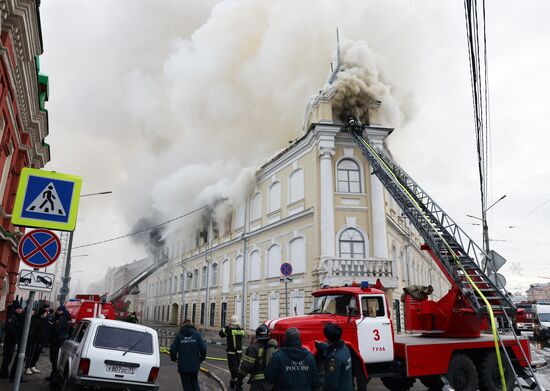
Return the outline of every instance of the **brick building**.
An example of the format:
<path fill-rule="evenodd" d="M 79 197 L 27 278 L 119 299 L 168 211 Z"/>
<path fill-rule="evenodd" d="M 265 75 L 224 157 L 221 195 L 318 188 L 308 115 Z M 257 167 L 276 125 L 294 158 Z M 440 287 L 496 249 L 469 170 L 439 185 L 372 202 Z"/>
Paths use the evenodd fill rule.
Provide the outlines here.
<path fill-rule="evenodd" d="M 45 139 L 48 134 L 48 116 L 44 105 L 48 98 L 48 77 L 40 73 L 39 56 L 43 51 L 39 8 L 40 0 L 0 0 L 0 317 L 5 317 L 5 307 L 13 301 L 19 264 L 16 246 L 23 231 L 11 224 L 11 216 L 20 174 L 23 167 L 42 168 L 50 159 L 50 151 Z"/>

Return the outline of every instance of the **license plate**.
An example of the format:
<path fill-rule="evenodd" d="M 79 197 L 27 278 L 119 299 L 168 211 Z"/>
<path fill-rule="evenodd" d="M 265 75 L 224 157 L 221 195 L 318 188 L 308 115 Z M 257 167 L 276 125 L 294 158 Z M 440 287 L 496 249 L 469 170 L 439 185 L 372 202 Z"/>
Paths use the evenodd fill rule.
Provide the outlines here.
<path fill-rule="evenodd" d="M 120 366 L 112 365 L 106 365 L 106 372 L 108 372 L 120 374 L 135 374 L 135 368 L 131 367 Z"/>

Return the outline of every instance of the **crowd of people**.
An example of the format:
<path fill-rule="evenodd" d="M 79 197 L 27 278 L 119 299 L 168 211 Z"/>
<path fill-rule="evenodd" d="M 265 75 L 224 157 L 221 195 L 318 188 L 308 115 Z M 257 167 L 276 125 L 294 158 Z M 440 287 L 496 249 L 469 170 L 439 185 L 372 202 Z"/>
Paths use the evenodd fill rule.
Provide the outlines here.
<path fill-rule="evenodd" d="M 241 391 L 244 380 L 248 377 L 248 382 L 251 391 L 353 391 L 352 357 L 342 338 L 342 328 L 334 323 L 327 323 L 324 328 L 325 342 L 316 342 L 317 351 L 314 357 L 310 351 L 303 347 L 299 329 L 291 328 L 285 331 L 282 347 L 271 337 L 269 328 L 265 325 L 260 325 L 256 330 L 254 338 L 243 355 L 243 341 L 245 334 L 238 321 L 238 317 L 233 315 L 229 324 L 220 330 L 220 336 L 226 338 L 226 347 L 228 366 L 231 375 L 230 390 Z M 206 359 L 207 346 L 202 336 L 189 320 L 185 320 L 182 327 L 170 347 L 171 360 L 178 362 L 178 369 L 184 391 L 199 391 L 198 373 L 201 362 Z"/>
<path fill-rule="evenodd" d="M 37 310 L 32 310 L 31 319 L 25 352 L 24 375 L 31 375 L 41 373 L 36 367 L 40 355 L 44 352 L 43 348 L 49 346 L 50 360 L 52 364 L 52 373 L 45 379 L 55 384 L 58 380 L 56 369 L 57 359 L 61 345 L 69 337 L 70 327 L 70 317 L 64 306 L 60 306 L 55 310 L 47 305 L 43 305 Z M 2 363 L 0 367 L 0 378 L 9 378 L 12 383 L 16 375 L 17 357 L 21 345 L 23 334 L 25 314 L 19 302 L 15 302 L 7 307 L 6 320 L 4 326 Z M 27 382 L 22 376 L 21 382 Z"/>

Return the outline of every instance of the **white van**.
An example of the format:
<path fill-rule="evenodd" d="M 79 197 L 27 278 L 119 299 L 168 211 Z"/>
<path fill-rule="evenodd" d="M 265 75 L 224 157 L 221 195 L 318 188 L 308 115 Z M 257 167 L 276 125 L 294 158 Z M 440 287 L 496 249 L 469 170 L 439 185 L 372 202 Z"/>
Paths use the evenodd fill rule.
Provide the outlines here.
<path fill-rule="evenodd" d="M 540 340 L 546 340 L 550 339 L 550 304 L 533 304 L 533 310 L 534 312 L 533 317 L 534 337 Z"/>
<path fill-rule="evenodd" d="M 105 388 L 143 390 L 156 390 L 160 387 L 155 384 L 159 372 L 160 362 L 160 356 L 157 333 L 154 329 L 137 324 L 106 319 L 94 318 L 84 318 L 75 328 L 70 338 L 63 343 L 59 355 L 57 366 L 63 382 L 62 390 L 69 390 L 78 389 L 83 386 L 101 389 Z"/>

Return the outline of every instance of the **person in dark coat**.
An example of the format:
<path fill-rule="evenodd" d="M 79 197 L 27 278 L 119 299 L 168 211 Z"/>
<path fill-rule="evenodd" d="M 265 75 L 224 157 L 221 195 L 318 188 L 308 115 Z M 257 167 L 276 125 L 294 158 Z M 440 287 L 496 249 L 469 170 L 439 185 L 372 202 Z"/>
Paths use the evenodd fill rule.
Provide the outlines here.
<path fill-rule="evenodd" d="M 205 360 L 207 351 L 207 346 L 202 336 L 193 325 L 190 320 L 185 320 L 180 330 L 170 347 L 170 356 L 172 361 L 178 361 L 178 371 L 180 375 L 183 388 L 184 391 L 200 391 L 198 380 L 198 372 L 200 368 L 200 363 Z"/>
<path fill-rule="evenodd" d="M 29 330 L 26 353 L 26 374 L 30 375 L 41 372 L 36 367 L 40 355 L 44 333 L 44 321 L 48 314 L 48 310 L 44 308 L 39 310 L 38 314 L 34 314 L 31 318 L 31 322 Z"/>
<path fill-rule="evenodd" d="M 274 352 L 277 348 L 277 341 L 271 338 L 269 329 L 264 323 L 257 328 L 255 333 L 256 337 L 252 344 L 247 348 L 245 353 L 242 358 L 239 370 L 239 379 L 236 389 L 241 389 L 242 385 L 242 381 L 246 376 L 250 375 L 249 381 L 250 387 L 250 391 L 272 391 L 273 385 L 265 380 L 265 369 L 271 360 Z"/>
<path fill-rule="evenodd" d="M 230 389 L 234 390 L 237 386 L 239 375 L 239 368 L 242 352 L 242 344 L 245 333 L 241 326 L 239 324 L 239 318 L 235 313 L 231 318 L 229 324 L 222 328 L 219 332 L 220 337 L 226 338 L 226 349 L 228 366 L 231 376 L 230 385 Z"/>
<path fill-rule="evenodd" d="M 57 366 L 59 351 L 64 341 L 69 338 L 70 322 L 70 316 L 65 307 L 60 305 L 56 310 L 50 336 L 50 361 L 52 364 L 52 371 L 50 376 L 45 380 L 48 380 L 55 384 L 59 381 Z"/>
<path fill-rule="evenodd" d="M 22 308 L 18 302 L 14 302 L 8 307 L 5 328 L 5 338 L 3 348 L 3 357 L 2 364 L 0 368 L 0 378 L 6 378 L 10 377 L 10 372 L 9 368 L 14 356 L 16 349 L 16 347 L 20 342 L 22 335 L 22 331 L 24 323 L 24 316 Z M 16 365 L 16 360 L 14 360 L 13 369 Z"/>
<path fill-rule="evenodd" d="M 285 331 L 283 347 L 274 353 L 270 362 L 265 369 L 265 377 L 267 381 L 274 384 L 274 389 L 278 391 L 312 391 L 316 386 L 316 366 L 314 358 L 308 350 L 302 347 L 302 343 L 300 337 L 300 332 L 295 328 L 291 328 Z"/>
<path fill-rule="evenodd" d="M 139 322 L 138 318 L 137 317 L 135 312 L 132 312 L 131 314 L 126 317 L 125 321 L 131 323 L 138 324 Z"/>
<path fill-rule="evenodd" d="M 342 330 L 339 325 L 332 323 L 327 323 L 324 328 L 324 334 L 327 340 L 327 343 L 316 344 L 318 351 L 317 357 L 319 365 L 319 374 L 322 375 L 322 391 L 353 391 L 353 385 L 352 362 L 351 355 L 343 340 L 341 340 Z"/>

